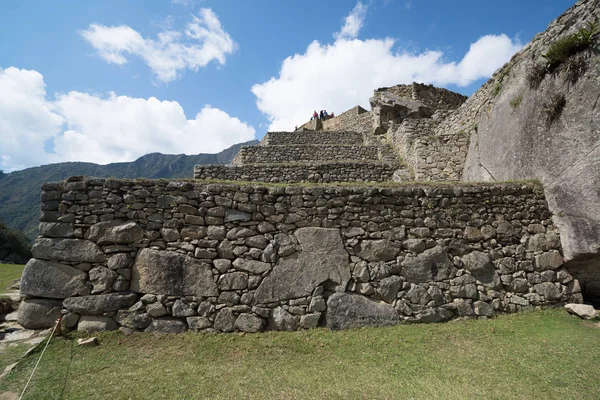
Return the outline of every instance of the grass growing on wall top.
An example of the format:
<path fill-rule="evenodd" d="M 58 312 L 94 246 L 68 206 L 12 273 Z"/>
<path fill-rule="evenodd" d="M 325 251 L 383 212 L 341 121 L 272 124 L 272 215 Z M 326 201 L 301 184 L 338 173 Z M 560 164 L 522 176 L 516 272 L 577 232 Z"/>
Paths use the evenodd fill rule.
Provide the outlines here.
<path fill-rule="evenodd" d="M 597 367 L 600 362 L 600 330 L 598 326 L 568 315 L 562 310 L 545 310 L 505 316 L 485 321 L 461 321 L 452 323 L 360 329 L 337 332 L 322 329 L 285 333 L 272 332 L 251 335 L 229 334 L 189 334 L 155 337 L 148 334 L 125 336 L 118 333 L 100 335 L 100 347 L 78 348 L 71 339 L 58 338 L 50 344 L 26 395 L 25 399 L 205 399 L 365 399 L 540 399 L 600 399 Z M 24 385 L 39 354 L 27 359 L 0 384 L 0 390 L 19 391 Z"/>

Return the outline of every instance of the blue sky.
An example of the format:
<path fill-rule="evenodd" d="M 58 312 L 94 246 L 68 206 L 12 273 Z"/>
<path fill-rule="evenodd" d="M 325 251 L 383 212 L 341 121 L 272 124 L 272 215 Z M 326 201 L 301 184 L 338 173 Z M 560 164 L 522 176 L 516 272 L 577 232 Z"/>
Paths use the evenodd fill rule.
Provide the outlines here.
<path fill-rule="evenodd" d="M 102 163 L 132 160 L 148 152 L 183 153 L 216 152 L 235 143 L 261 137 L 269 129 L 292 129 L 309 118 L 313 108 L 340 113 L 358 103 L 368 108 L 368 98 L 375 88 L 418 80 L 470 95 L 523 45 L 574 2 L 561 0 L 468 1 L 424 0 L 318 1 L 148 0 L 60 1 L 11 0 L 0 3 L 0 169 L 8 171 L 59 161 L 88 161 Z"/>

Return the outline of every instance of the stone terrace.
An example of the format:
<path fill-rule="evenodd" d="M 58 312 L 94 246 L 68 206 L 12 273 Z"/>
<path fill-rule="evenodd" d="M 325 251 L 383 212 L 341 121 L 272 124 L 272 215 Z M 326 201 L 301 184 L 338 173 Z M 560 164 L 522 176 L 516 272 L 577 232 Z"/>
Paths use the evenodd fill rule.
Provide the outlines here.
<path fill-rule="evenodd" d="M 196 165 L 193 177 L 200 179 L 236 180 L 266 182 L 286 182 L 290 183 L 305 182 L 323 183 L 334 182 L 379 182 L 405 180 L 410 177 L 410 172 L 401 165 L 389 146 L 374 141 L 365 134 L 348 131 L 298 131 L 294 132 L 268 132 L 258 146 L 243 146 L 230 165 Z"/>

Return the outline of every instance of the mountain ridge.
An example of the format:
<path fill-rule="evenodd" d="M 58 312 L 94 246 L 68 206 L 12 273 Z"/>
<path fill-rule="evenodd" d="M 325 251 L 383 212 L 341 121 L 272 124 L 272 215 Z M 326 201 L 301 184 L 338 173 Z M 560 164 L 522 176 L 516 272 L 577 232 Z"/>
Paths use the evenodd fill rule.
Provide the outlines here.
<path fill-rule="evenodd" d="M 62 180 L 70 176 L 83 175 L 101 177 L 132 178 L 193 178 L 193 169 L 195 164 L 229 164 L 241 146 L 258 144 L 257 140 L 247 142 L 236 144 L 218 153 L 212 154 L 201 153 L 196 155 L 151 153 L 142 156 L 131 162 L 110 163 L 105 165 L 83 162 L 67 162 L 50 164 L 7 173 L 0 173 L 0 218 L 8 227 L 22 231 L 29 239 L 34 239 L 38 233 L 38 221 L 39 217 L 41 185 L 45 182 Z"/>

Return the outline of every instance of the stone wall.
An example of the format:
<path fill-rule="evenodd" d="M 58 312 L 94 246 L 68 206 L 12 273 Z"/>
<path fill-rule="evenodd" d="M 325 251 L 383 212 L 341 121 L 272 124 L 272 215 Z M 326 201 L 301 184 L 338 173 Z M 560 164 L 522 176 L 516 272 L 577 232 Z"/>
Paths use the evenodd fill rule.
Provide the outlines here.
<path fill-rule="evenodd" d="M 350 145 L 359 145 L 363 143 L 363 136 L 360 132 L 338 131 L 327 132 L 323 131 L 316 132 L 306 131 L 298 131 L 294 132 L 268 132 L 263 138 L 260 143 L 261 146 L 282 145 L 295 145 L 318 144 L 341 145 L 339 144 Z"/>
<path fill-rule="evenodd" d="M 414 82 L 409 85 L 398 85 L 391 87 L 384 87 L 375 90 L 374 97 L 376 98 L 382 94 L 386 94 L 398 97 L 405 98 L 421 102 L 433 110 L 450 110 L 455 109 L 462 105 L 467 99 L 467 97 L 458 93 L 442 88 L 435 87 L 432 85 L 421 84 Z"/>
<path fill-rule="evenodd" d="M 372 126 L 372 117 L 371 112 L 368 111 L 359 106 L 357 106 L 333 118 L 323 121 L 323 130 L 330 131 L 351 131 L 363 133 L 365 134 L 370 133 Z"/>
<path fill-rule="evenodd" d="M 319 183 L 342 182 L 378 182 L 393 181 L 394 173 L 401 168 L 400 165 L 380 162 L 337 162 L 335 163 L 285 164 L 256 164 L 234 165 L 196 165 L 194 171 L 194 178 L 205 180 L 225 180 L 278 183 L 282 182 L 293 183 L 308 182 Z"/>
<path fill-rule="evenodd" d="M 206 184 L 191 181 L 125 180 L 74 177 L 68 180 L 43 185 L 40 235 L 33 248 L 34 258 L 26 266 L 21 283 L 22 302 L 17 320 L 27 328 L 50 326 L 62 312 L 64 328 L 85 331 L 121 328 L 153 332 L 224 331 L 296 330 L 324 325 L 332 329 L 371 325 L 387 325 L 404 321 L 433 322 L 462 317 L 486 318 L 496 314 L 567 301 L 581 302 L 578 284 L 561 265 L 560 238 L 553 224 L 541 189 L 533 184 L 406 186 L 385 188 L 363 187 L 277 187 Z"/>
<path fill-rule="evenodd" d="M 309 121 L 297 128 L 296 131 L 317 131 L 321 130 L 332 131 L 350 131 L 364 133 L 370 133 L 372 126 L 371 112 L 366 110 L 360 106 L 356 106 L 332 118 L 323 121 L 319 119 Z"/>
<path fill-rule="evenodd" d="M 299 145 L 295 146 L 285 145 L 261 146 L 243 146 L 233 160 L 232 163 L 237 165 L 246 164 L 272 163 L 295 162 L 315 162 L 338 161 L 350 160 L 357 161 L 375 161 L 379 159 L 378 150 L 376 146 L 349 145 L 313 144 L 311 145 Z"/>
<path fill-rule="evenodd" d="M 404 119 L 399 126 L 391 126 L 386 134 L 388 142 L 411 169 L 417 181 L 460 181 L 469 145 L 469 135 L 465 130 L 454 133 L 434 134 L 439 126 L 453 111 L 436 111 L 432 118 Z"/>

